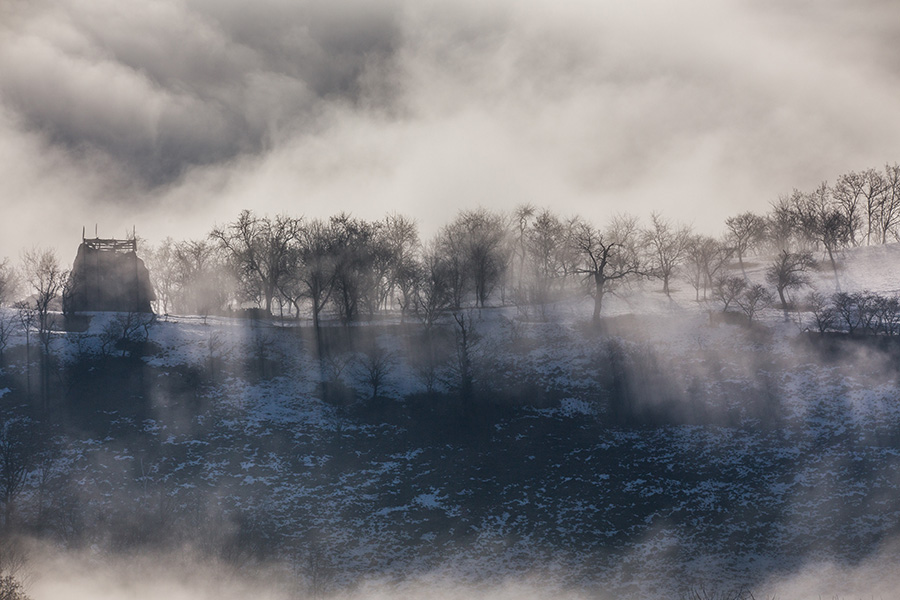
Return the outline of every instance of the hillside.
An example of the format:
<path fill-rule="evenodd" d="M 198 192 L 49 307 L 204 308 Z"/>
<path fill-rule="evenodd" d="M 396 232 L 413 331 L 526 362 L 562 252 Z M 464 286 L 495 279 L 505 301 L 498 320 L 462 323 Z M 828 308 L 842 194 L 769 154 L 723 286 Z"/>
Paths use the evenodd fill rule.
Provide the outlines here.
<path fill-rule="evenodd" d="M 541 596 L 566 591 L 590 597 L 672 598 L 703 586 L 811 597 L 877 593 L 885 582 L 861 582 L 849 576 L 890 558 L 900 523 L 900 360 L 900 345 L 891 340 L 810 335 L 809 315 L 766 308 L 752 327 L 710 323 L 717 305 L 694 302 L 694 290 L 680 281 L 671 300 L 657 290 L 657 281 L 622 288 L 605 306 L 605 323 L 591 327 L 588 301 L 557 305 L 547 322 L 524 319 L 514 306 L 469 312 L 474 388 L 471 398 L 459 398 L 455 326 L 450 318 L 431 332 L 398 320 L 327 329 L 321 346 L 306 323 L 173 316 L 149 326 L 147 340 L 116 346 L 108 341 L 124 316 L 97 312 L 85 333 L 56 333 L 47 406 L 39 410 L 28 400 L 23 336 L 16 334 L 3 354 L 0 399 L 9 415 L 40 419 L 40 452 L 15 503 L 21 531 L 64 554 L 89 549 L 101 557 L 178 551 L 250 572 L 266 564 L 311 597 L 357 590 L 369 581 L 401 590 L 436 580 L 475 586 L 508 581 L 538 581 Z M 841 258 L 838 282 L 827 268 L 814 273 L 813 286 L 825 293 L 868 290 L 889 295 L 900 291 L 900 245 L 852 249 Z M 50 572 L 34 574 L 32 596 L 40 600 L 58 583 Z M 385 357 L 378 397 L 365 365 Z M 801 576 L 824 565 L 837 569 L 801 588 Z M 749 279 L 762 283 L 765 260 L 747 264 Z M 293 597 L 279 586 L 272 597 Z"/>

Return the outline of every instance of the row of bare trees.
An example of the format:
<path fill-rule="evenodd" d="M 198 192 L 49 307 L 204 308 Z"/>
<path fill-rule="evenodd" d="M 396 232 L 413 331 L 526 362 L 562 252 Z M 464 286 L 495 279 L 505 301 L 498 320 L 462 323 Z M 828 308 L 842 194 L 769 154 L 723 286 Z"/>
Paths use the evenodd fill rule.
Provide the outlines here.
<path fill-rule="evenodd" d="M 856 334 L 893 336 L 900 335 L 900 298 L 896 295 L 883 295 L 868 291 L 851 293 L 839 292 L 827 296 L 818 292 L 811 292 L 806 298 L 806 305 L 813 318 L 813 325 L 821 333 L 835 331 Z"/>
<path fill-rule="evenodd" d="M 762 253 L 775 253 L 768 278 L 783 307 L 790 303 L 786 293 L 803 284 L 792 270 L 804 273 L 814 265 L 813 252 L 822 251 L 837 272 L 836 253 L 849 245 L 872 241 L 871 230 L 862 233 L 860 222 L 867 225 L 890 209 L 892 166 L 881 172 L 843 175 L 833 188 L 824 184 L 811 193 L 796 192 L 775 202 L 769 215 L 742 213 L 726 220 L 727 234 L 719 239 L 694 233 L 692 228 L 653 214 L 647 227 L 628 215 L 615 216 L 602 228 L 579 217 L 563 218 L 546 209 L 523 206 L 508 214 L 481 209 L 462 212 L 427 242 L 421 240 L 415 222 L 394 214 L 379 221 L 365 221 L 342 213 L 327 220 L 260 216 L 244 210 L 235 221 L 213 229 L 208 239 L 183 242 L 164 241 L 149 257 L 160 310 L 208 314 L 228 306 L 260 306 L 266 313 L 309 314 L 317 328 L 326 313 L 346 323 L 398 309 L 404 317 L 414 315 L 429 325 L 446 310 L 510 303 L 545 316 L 548 305 L 580 288 L 594 299 L 593 319 L 600 319 L 605 297 L 623 282 L 639 277 L 658 279 L 667 296 L 676 277 L 691 283 L 696 299 L 721 298 L 724 282 L 733 276 L 731 266 L 736 260 L 746 280 L 746 258 Z M 880 190 L 861 212 L 865 193 L 851 194 L 851 183 L 865 179 Z M 878 239 L 886 242 L 890 228 L 880 231 Z"/>
<path fill-rule="evenodd" d="M 675 278 L 691 284 L 698 300 L 721 296 L 723 282 L 734 275 L 730 266 L 736 261 L 745 280 L 747 257 L 764 254 L 792 262 L 821 252 L 837 274 L 836 256 L 844 247 L 897 240 L 900 223 L 900 165 L 842 175 L 832 187 L 823 183 L 811 192 L 795 191 L 774 201 L 768 214 L 742 213 L 726 219 L 726 234 L 719 239 L 701 234 L 654 213 L 645 227 L 631 216 L 618 215 L 601 228 L 580 217 L 566 218 L 525 205 L 508 214 L 483 209 L 463 211 L 432 238 L 423 242 L 415 222 L 396 214 L 371 222 L 342 213 L 327 219 L 307 219 L 284 215 L 269 217 L 243 211 L 234 221 L 215 227 L 205 239 L 181 241 L 166 239 L 146 255 L 157 298 L 155 310 L 160 313 L 210 314 L 250 306 L 285 315 L 309 314 L 318 329 L 324 314 L 348 323 L 394 309 L 429 325 L 446 310 L 510 303 L 543 316 L 555 300 L 581 289 L 594 299 L 593 318 L 599 319 L 606 296 L 628 280 L 640 277 L 658 279 L 668 296 Z M 49 312 L 53 299 L 66 292 L 67 275 L 52 252 L 34 250 L 24 253 L 21 267 L 17 269 L 7 260 L 0 262 L 0 305 L 20 292 L 29 294 L 26 305 L 41 345 L 49 343 Z M 785 292 L 796 286 L 789 275 L 769 279 L 783 306 L 790 302 Z M 808 270 L 813 258 L 799 261 Z"/>
<path fill-rule="evenodd" d="M 526 206 L 509 215 L 482 209 L 461 212 L 455 220 L 442 228 L 432 240 L 422 243 L 415 222 L 394 214 L 377 221 L 365 221 L 343 213 L 326 220 L 260 216 L 245 210 L 236 220 L 213 229 L 208 239 L 178 242 L 168 239 L 151 250 L 148 261 L 156 292 L 158 312 L 209 313 L 221 311 L 225 306 L 258 306 L 264 311 L 292 315 L 309 314 L 317 328 L 325 311 L 346 323 L 397 309 L 405 317 L 415 315 L 429 326 L 444 310 L 485 306 L 494 302 L 545 307 L 577 283 L 586 285 L 595 299 L 595 314 L 599 316 L 604 296 L 620 281 L 635 274 L 660 275 L 667 293 L 680 258 L 666 247 L 676 238 L 683 245 L 688 229 L 676 230 L 656 214 L 653 218 L 653 230 L 642 230 L 634 217 L 617 217 L 603 230 L 579 218 L 564 220 L 549 211 Z M 658 249 L 652 257 L 638 251 L 645 238 Z"/>
<path fill-rule="evenodd" d="M 850 246 L 881 244 L 900 239 L 900 164 L 885 165 L 883 171 L 872 169 L 844 174 L 832 185 L 824 182 L 810 192 L 796 190 L 772 203 L 770 214 L 743 213 L 726 220 L 728 239 L 741 266 L 746 253 L 755 249 L 773 252 L 787 251 L 824 251 L 834 267 L 834 253 L 839 249 Z"/>

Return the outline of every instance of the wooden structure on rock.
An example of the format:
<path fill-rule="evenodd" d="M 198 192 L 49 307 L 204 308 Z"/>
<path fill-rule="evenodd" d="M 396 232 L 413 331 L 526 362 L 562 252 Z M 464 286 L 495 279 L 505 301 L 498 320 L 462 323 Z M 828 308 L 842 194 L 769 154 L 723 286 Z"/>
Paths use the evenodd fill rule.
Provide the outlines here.
<path fill-rule="evenodd" d="M 115 239 L 85 238 L 83 232 L 83 239 L 77 253 L 70 276 L 68 291 L 64 298 L 64 311 L 68 313 L 89 311 L 152 312 L 151 303 L 155 298 L 147 267 L 137 255 L 137 243 L 135 239 L 119 240 Z"/>

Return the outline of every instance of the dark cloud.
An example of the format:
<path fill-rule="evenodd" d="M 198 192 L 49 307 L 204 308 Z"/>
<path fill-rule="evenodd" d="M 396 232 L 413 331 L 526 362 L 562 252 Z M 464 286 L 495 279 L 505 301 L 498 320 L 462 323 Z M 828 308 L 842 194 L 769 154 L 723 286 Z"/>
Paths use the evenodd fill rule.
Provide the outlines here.
<path fill-rule="evenodd" d="M 601 220 L 624 208 L 642 214 L 658 209 L 712 232 L 736 210 L 765 210 L 769 202 L 794 187 L 806 188 L 850 170 L 896 161 L 900 155 L 900 121 L 897 114 L 900 5 L 890 2 L 702 0 L 621 2 L 476 0 L 292 1 L 153 0 L 141 3 L 106 0 L 37 1 L 0 4 L 0 150 L 10 154 L 0 173 L 10 198 L 29 198 L 16 215 L 19 222 L 37 219 L 28 207 L 52 205 L 77 223 L 99 213 L 115 232 L 139 218 L 148 237 L 202 235 L 213 222 L 230 219 L 243 207 L 321 216 L 343 208 L 371 218 L 393 209 L 411 214 L 429 231 L 459 210 L 480 204 L 504 209 L 526 201 Z"/>
<path fill-rule="evenodd" d="M 169 183 L 193 166 L 222 162 L 242 153 L 258 153 L 270 147 L 280 131 L 301 128 L 313 117 L 319 101 L 334 99 L 359 100 L 358 81 L 366 66 L 389 55 L 396 34 L 389 8 L 352 9 L 350 3 L 331 9 L 324 3 L 188 3 L 158 0 L 145 3 L 81 2 L 36 4 L 20 11 L 16 29 L 7 31 L 0 55 L 0 83 L 5 105 L 19 115 L 28 129 L 41 132 L 52 143 L 77 152 L 86 148 L 107 154 L 124 170 L 151 186 Z"/>

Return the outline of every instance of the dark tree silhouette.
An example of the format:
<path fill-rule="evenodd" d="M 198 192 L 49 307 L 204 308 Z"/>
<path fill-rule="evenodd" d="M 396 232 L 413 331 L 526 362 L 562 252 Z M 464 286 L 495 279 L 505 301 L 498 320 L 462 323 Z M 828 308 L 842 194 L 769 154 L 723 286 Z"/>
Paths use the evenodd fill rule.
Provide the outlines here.
<path fill-rule="evenodd" d="M 573 228 L 570 242 L 581 258 L 580 264 L 576 269 L 576 273 L 582 274 L 589 285 L 590 292 L 594 300 L 593 322 L 599 322 L 604 298 L 615 284 L 628 277 L 641 273 L 641 264 L 634 244 L 637 231 L 636 222 L 632 217 L 617 217 L 606 231 L 602 232 L 593 226 L 583 221 L 576 224 Z"/>
<path fill-rule="evenodd" d="M 334 239 L 334 287 L 331 298 L 343 323 L 348 324 L 358 318 L 362 309 L 367 307 L 371 315 L 377 303 L 374 298 L 377 294 L 376 282 L 382 271 L 376 272 L 376 262 L 383 262 L 380 250 L 376 251 L 375 246 L 377 227 L 371 223 L 352 217 L 345 212 L 331 218 L 330 224 Z"/>
<path fill-rule="evenodd" d="M 3 420 L 0 424 L 0 499 L 3 503 L 4 509 L 4 529 L 9 530 L 13 529 L 15 514 L 15 503 L 25 484 L 26 478 L 35 456 L 37 448 L 37 442 L 32 421 L 28 418 L 20 415 L 3 415 Z"/>
<path fill-rule="evenodd" d="M 808 271 L 817 264 L 809 252 L 794 252 L 782 251 L 768 268 L 766 272 L 766 282 L 775 287 L 784 312 L 785 321 L 787 321 L 789 304 L 786 293 L 793 289 L 799 288 L 809 283 Z"/>
<path fill-rule="evenodd" d="M 797 214 L 792 205 L 790 197 L 782 196 L 772 204 L 772 209 L 766 218 L 767 222 L 766 228 L 768 244 L 773 251 L 778 252 L 791 250 L 798 232 L 798 226 Z"/>
<path fill-rule="evenodd" d="M 548 210 L 543 210 L 534 219 L 525 233 L 525 256 L 527 260 L 528 278 L 530 291 L 524 299 L 531 304 L 537 305 L 542 317 L 546 317 L 545 308 L 552 299 L 555 287 L 564 285 L 569 258 L 568 232 L 565 224 Z M 520 289 L 524 286 L 520 282 Z"/>
<path fill-rule="evenodd" d="M 685 226 L 675 227 L 658 213 L 652 213 L 651 218 L 651 227 L 644 232 L 642 237 L 648 257 L 647 264 L 647 273 L 663 281 L 663 291 L 667 296 L 671 296 L 669 284 L 675 270 L 683 261 L 686 255 L 691 233 L 689 228 Z"/>
<path fill-rule="evenodd" d="M 300 227 L 300 220 L 280 214 L 273 219 L 266 217 L 258 217 L 248 210 L 243 210 L 235 222 L 222 227 L 214 228 L 209 236 L 229 255 L 246 289 L 256 291 L 260 294 L 265 310 L 270 313 L 281 279 L 286 276 L 289 266 L 288 258 L 291 245 L 297 238 Z"/>
<path fill-rule="evenodd" d="M 177 256 L 177 244 L 171 237 L 167 237 L 156 247 L 151 249 L 146 258 L 151 280 L 156 297 L 155 304 L 156 312 L 167 315 L 173 308 L 173 302 L 177 289 L 179 262 Z"/>
<path fill-rule="evenodd" d="M 17 272 L 7 257 L 0 261 L 0 307 L 8 303 L 13 300 L 18 289 L 19 285 L 19 277 Z"/>
<path fill-rule="evenodd" d="M 766 218 L 750 212 L 746 212 L 735 216 L 727 218 L 725 223 L 728 230 L 728 241 L 737 256 L 742 273 L 746 278 L 746 272 L 743 260 L 749 250 L 762 242 L 765 238 L 767 227 Z"/>
<path fill-rule="evenodd" d="M 473 404 L 475 388 L 474 357 L 475 348 L 479 340 L 472 321 L 471 314 L 460 312 L 453 314 L 456 325 L 455 333 L 456 337 L 456 361 L 454 367 L 456 378 L 456 387 L 466 412 L 470 414 L 473 408 Z"/>
<path fill-rule="evenodd" d="M 714 297 L 722 303 L 723 307 L 723 312 L 727 312 L 732 302 L 735 302 L 744 293 L 748 286 L 747 282 L 743 277 L 723 276 L 717 280 L 713 290 Z"/>
<path fill-rule="evenodd" d="M 306 223 L 299 233 L 300 271 L 293 275 L 298 278 L 304 287 L 304 293 L 310 302 L 314 327 L 318 337 L 320 330 L 321 313 L 329 301 L 334 288 L 336 255 L 338 240 L 336 232 L 329 224 L 318 219 Z"/>
<path fill-rule="evenodd" d="M 371 399 L 376 400 L 379 396 L 379 392 L 383 391 L 385 384 L 391 375 L 396 365 L 394 354 L 373 341 L 370 345 L 364 348 L 357 362 L 357 367 L 361 381 L 368 386 L 372 393 Z"/>
<path fill-rule="evenodd" d="M 228 270 L 219 248 L 205 240 L 194 240 L 177 243 L 174 252 L 176 265 L 175 270 L 176 283 L 174 291 L 173 306 L 179 313 L 196 314 L 205 317 L 223 307 L 232 291 L 234 282 L 228 276 Z"/>
<path fill-rule="evenodd" d="M 755 316 L 763 309 L 770 305 L 773 299 L 771 293 L 761 284 L 756 283 L 748 286 L 735 298 L 735 302 L 746 316 L 749 323 L 752 323 Z"/>
<path fill-rule="evenodd" d="M 415 296 L 416 309 L 426 329 L 431 327 L 442 312 L 451 307 L 454 301 L 453 295 L 454 265 L 444 257 L 434 243 L 425 246 L 421 267 L 416 285 Z"/>
<path fill-rule="evenodd" d="M 464 285 L 469 283 L 474 294 L 476 306 L 484 307 L 494 289 L 498 286 L 505 275 L 509 262 L 510 246 L 505 243 L 507 232 L 503 219 L 500 215 L 481 209 L 473 211 L 464 211 L 450 224 L 443 231 L 442 253 L 445 253 L 459 271 L 459 282 Z M 463 290 L 459 290 L 457 296 L 461 302 Z"/>
<path fill-rule="evenodd" d="M 391 214 L 384 219 L 379 234 L 380 242 L 386 252 L 387 266 L 381 302 L 384 309 L 392 309 L 396 299 L 401 309 L 401 314 L 405 315 L 414 308 L 415 283 L 418 272 L 418 257 L 421 247 L 417 226 L 414 221 L 401 215 Z"/>
<path fill-rule="evenodd" d="M 832 328 L 838 316 L 832 303 L 829 298 L 818 292 L 813 291 L 806 296 L 805 301 L 809 311 L 811 312 L 818 332 L 823 333 Z"/>
<path fill-rule="evenodd" d="M 864 175 L 854 172 L 850 172 L 839 177 L 832 190 L 834 201 L 842 216 L 847 226 L 849 242 L 851 246 L 858 246 L 860 242 L 858 237 L 866 225 L 866 215 L 863 204 L 865 196 L 866 182 Z"/>

